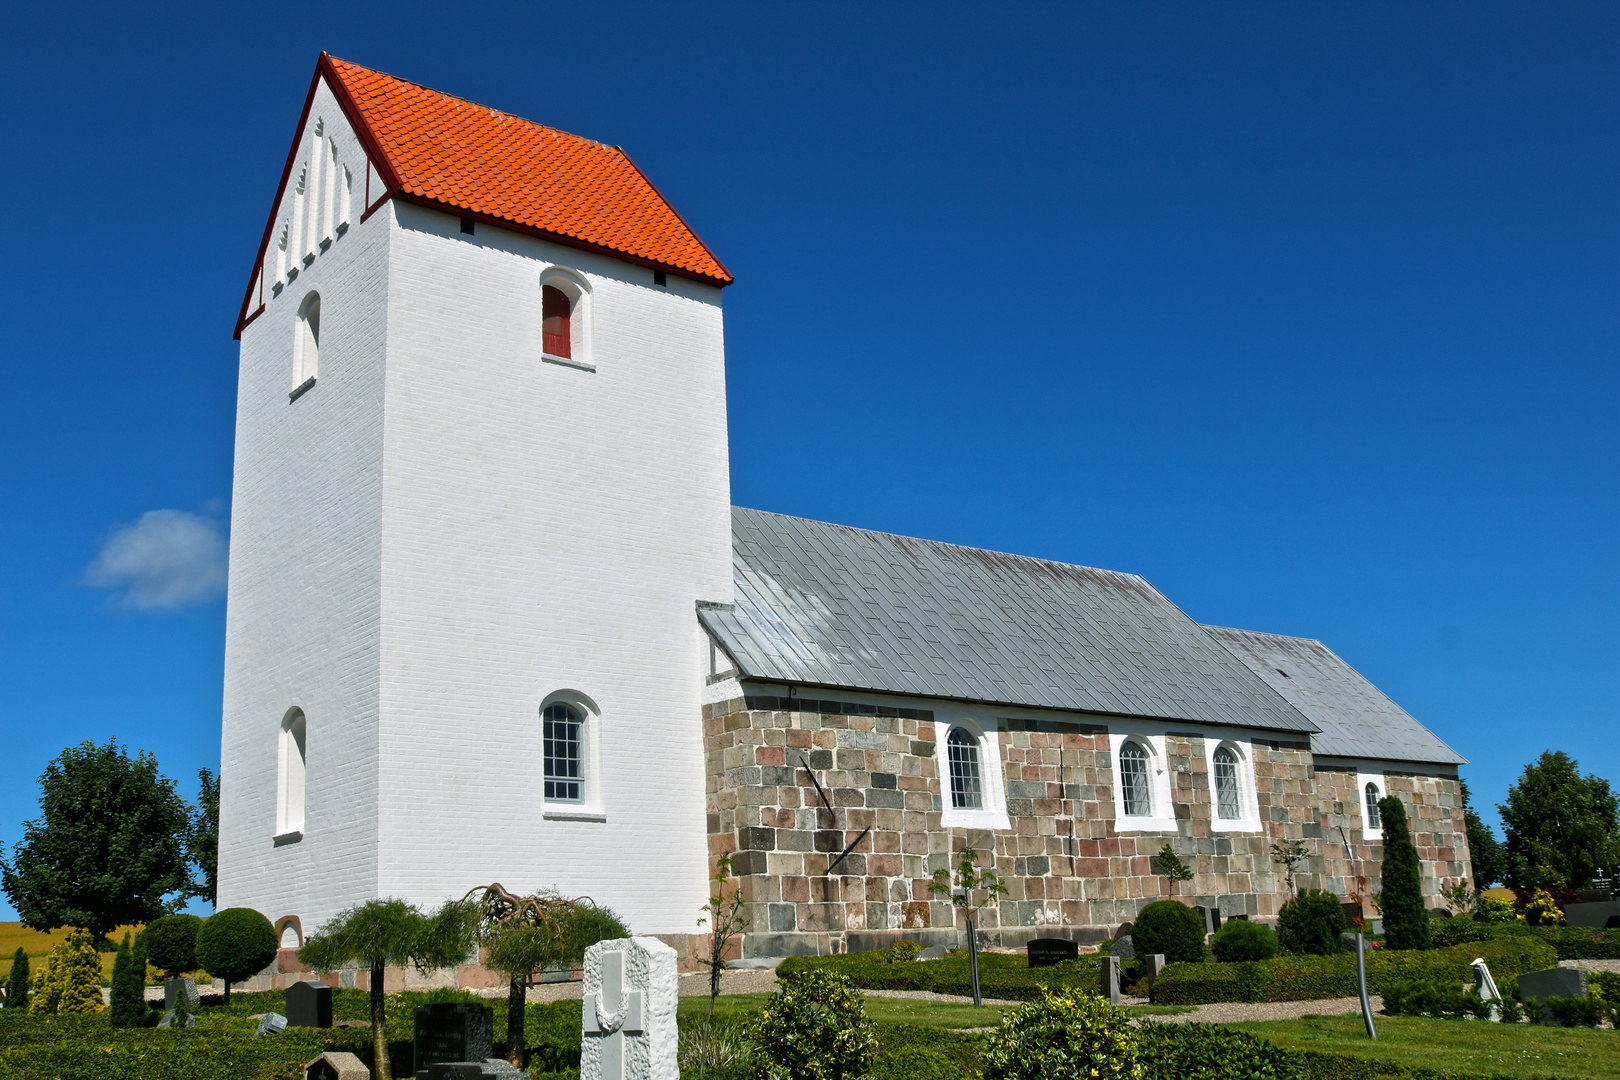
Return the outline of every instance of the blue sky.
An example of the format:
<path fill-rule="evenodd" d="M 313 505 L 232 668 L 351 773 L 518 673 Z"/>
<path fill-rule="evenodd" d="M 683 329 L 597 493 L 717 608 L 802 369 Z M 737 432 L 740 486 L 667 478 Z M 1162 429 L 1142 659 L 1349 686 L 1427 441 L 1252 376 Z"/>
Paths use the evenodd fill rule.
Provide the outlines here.
<path fill-rule="evenodd" d="M 726 293 L 733 500 L 769 510 L 1140 573 L 1200 621 L 1320 638 L 1471 760 L 1464 773 L 1487 808 L 1536 754 L 1554 747 L 1620 784 L 1620 486 L 1620 9 L 1612 5 L 1358 4 L 886 5 L 386 6 L 9 7 L 0 82 L 9 101 L 0 299 L 5 324 L 0 537 L 0 713 L 9 782 L 0 786 L 0 842 L 11 844 L 37 809 L 34 777 L 68 743 L 112 737 L 152 751 L 189 796 L 199 767 L 217 767 L 223 636 L 219 536 L 228 525 L 235 379 L 233 320 L 319 49 L 628 150 L 739 279 Z"/>

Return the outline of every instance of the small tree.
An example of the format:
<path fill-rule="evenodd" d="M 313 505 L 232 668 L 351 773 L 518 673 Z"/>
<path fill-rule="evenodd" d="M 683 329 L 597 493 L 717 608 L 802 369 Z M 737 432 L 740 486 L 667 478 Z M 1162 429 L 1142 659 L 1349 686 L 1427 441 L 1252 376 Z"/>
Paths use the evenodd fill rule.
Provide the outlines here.
<path fill-rule="evenodd" d="M 89 931 L 75 929 L 67 939 L 53 948 L 47 958 L 46 967 L 36 979 L 33 996 L 29 1006 L 31 1013 L 51 1014 L 58 1013 L 80 1014 L 100 1012 L 106 1008 L 100 993 L 101 961 Z"/>
<path fill-rule="evenodd" d="M 1162 849 L 1153 857 L 1157 865 L 1157 872 L 1170 882 L 1172 895 L 1177 892 L 1179 883 L 1191 880 L 1194 876 L 1194 871 L 1180 860 L 1170 843 L 1166 843 Z"/>
<path fill-rule="evenodd" d="M 165 978 L 176 978 L 199 967 L 195 950 L 197 938 L 203 920 L 197 916 L 186 914 L 175 914 L 153 920 L 140 934 L 148 958 L 153 965 L 163 971 Z"/>
<path fill-rule="evenodd" d="M 1523 871 L 1546 864 L 1554 867 L 1572 889 L 1586 886 L 1598 868 L 1620 862 L 1620 798 L 1607 781 L 1590 773 L 1581 777 L 1578 762 L 1562 752 L 1547 751 L 1534 763 L 1526 767 L 1518 781 L 1509 788 L 1505 803 L 1497 805 L 1504 827 L 1512 886 L 1517 890 L 1551 886 L 1548 881 L 1526 879 Z"/>
<path fill-rule="evenodd" d="M 143 1027 L 146 1010 L 144 997 L 145 985 L 145 958 L 138 944 L 132 949 L 130 935 L 126 932 L 116 955 L 112 975 L 110 1026 L 117 1028 Z"/>
<path fill-rule="evenodd" d="M 1292 840 L 1279 843 L 1274 842 L 1271 849 L 1272 861 L 1284 868 L 1285 882 L 1290 892 L 1296 891 L 1295 879 L 1299 871 L 1299 866 L 1307 861 L 1310 855 L 1309 849 L 1302 840 Z"/>
<path fill-rule="evenodd" d="M 1392 949 L 1428 949 L 1431 943 L 1429 921 L 1421 890 L 1421 868 L 1417 852 L 1410 835 L 1404 803 L 1396 796 L 1387 796 L 1379 801 L 1384 841 L 1383 846 L 1381 905 L 1386 946 Z"/>
<path fill-rule="evenodd" d="M 479 917 L 478 905 L 462 901 L 448 901 L 430 918 L 405 901 L 391 898 L 374 900 L 346 910 L 322 926 L 297 953 L 300 960 L 322 972 L 332 971 L 351 961 L 369 969 L 370 1007 L 375 1059 L 374 1080 L 393 1080 L 387 1040 L 384 977 L 386 967 L 412 964 L 423 972 L 455 964 L 466 957 L 476 939 Z"/>
<path fill-rule="evenodd" d="M 722 973 L 725 969 L 725 953 L 730 940 L 741 935 L 750 923 L 741 914 L 744 904 L 740 889 L 734 885 L 727 896 L 727 885 L 731 878 L 733 863 L 730 853 L 722 853 L 717 861 L 717 868 L 712 880 L 715 887 L 711 900 L 701 908 L 707 915 L 698 920 L 699 925 L 709 925 L 709 955 L 700 962 L 709 968 L 710 1004 L 705 1020 L 705 1029 L 709 1028 L 720 991 Z M 704 1070 L 700 1061 L 700 1076 Z"/>
<path fill-rule="evenodd" d="M 1281 947 L 1290 953 L 1301 954 L 1329 955 L 1343 950 L 1342 935 L 1348 924 L 1341 904 L 1336 896 L 1321 890 L 1305 889 L 1284 904 L 1279 912 L 1277 931 Z"/>
<path fill-rule="evenodd" d="M 197 934 L 195 949 L 195 962 L 212 977 L 221 979 L 224 984 L 225 1003 L 229 1004 L 231 985 L 260 971 L 277 958 L 279 943 L 272 924 L 261 912 L 247 908 L 231 908 L 218 912 L 203 922 Z"/>
<path fill-rule="evenodd" d="M 189 811 L 189 822 L 184 841 L 185 853 L 200 873 L 200 878 L 192 882 L 188 890 L 191 896 L 206 900 L 210 904 L 216 904 L 219 806 L 219 780 L 209 769 L 201 769 L 199 773 L 198 807 Z"/>
<path fill-rule="evenodd" d="M 167 913 L 165 897 L 186 891 L 190 883 L 182 841 L 190 818 L 171 780 L 161 775 L 155 758 L 143 751 L 135 759 L 113 741 L 102 747 L 88 741 L 63 751 L 39 777 L 41 818 L 24 823 L 24 839 L 13 847 L 11 860 L 0 859 L 0 885 L 26 927 L 47 932 L 61 926 L 85 927 L 99 943 L 117 926 L 148 923 Z"/>
<path fill-rule="evenodd" d="M 24 948 L 18 947 L 13 955 L 11 968 L 7 983 L 4 1007 L 9 1008 L 22 1008 L 27 1006 L 30 982 L 30 969 L 29 960 Z"/>
<path fill-rule="evenodd" d="M 988 900 L 1007 893 L 1007 889 L 994 871 L 987 868 L 982 870 L 976 866 L 977 852 L 971 847 L 965 847 L 960 854 L 953 882 L 950 872 L 943 868 L 936 870 L 928 887 L 931 893 L 950 895 L 955 907 L 965 912 L 968 938 L 971 982 L 975 1008 L 981 1004 L 976 928 L 976 916 L 978 905 L 973 898 L 976 892 L 988 893 Z"/>

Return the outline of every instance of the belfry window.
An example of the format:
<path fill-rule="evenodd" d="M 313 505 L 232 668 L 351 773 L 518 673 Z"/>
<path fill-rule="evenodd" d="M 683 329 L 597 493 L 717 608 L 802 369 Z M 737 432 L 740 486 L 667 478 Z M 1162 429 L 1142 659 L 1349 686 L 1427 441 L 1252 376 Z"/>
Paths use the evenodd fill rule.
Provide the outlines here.
<path fill-rule="evenodd" d="M 582 802 L 582 738 L 583 714 L 573 706 L 565 703 L 555 703 L 546 706 L 542 713 L 543 725 L 544 794 L 546 801 Z"/>
<path fill-rule="evenodd" d="M 301 304 L 298 314 L 294 385 L 298 386 L 316 377 L 318 372 L 321 313 L 321 301 L 318 293 L 310 293 Z"/>
<path fill-rule="evenodd" d="M 1381 815 L 1378 803 L 1381 797 L 1380 791 L 1376 783 L 1369 782 L 1365 785 L 1364 792 L 1366 811 L 1366 821 L 1368 829 L 1381 829 Z"/>
<path fill-rule="evenodd" d="M 982 809 L 982 789 L 980 771 L 979 751 L 976 740 L 962 727 L 952 727 L 947 738 L 947 743 L 951 804 L 954 809 Z"/>
<path fill-rule="evenodd" d="M 572 357 L 572 304 L 567 294 L 554 285 L 545 285 L 542 289 L 543 340 L 542 347 L 545 354 L 567 359 Z"/>
<path fill-rule="evenodd" d="M 301 709 L 295 708 L 286 713 L 280 728 L 278 746 L 277 834 L 282 836 L 302 832 L 305 818 L 306 744 L 307 725 L 305 715 Z"/>
<path fill-rule="evenodd" d="M 1235 820 L 1240 817 L 1238 762 L 1237 754 L 1228 747 L 1221 747 L 1216 750 L 1213 756 L 1215 787 L 1217 799 L 1217 814 L 1220 819 Z"/>
<path fill-rule="evenodd" d="M 1147 752 L 1137 743 L 1132 741 L 1124 744 L 1119 753 L 1123 805 L 1126 816 L 1151 816 L 1152 806 Z"/>

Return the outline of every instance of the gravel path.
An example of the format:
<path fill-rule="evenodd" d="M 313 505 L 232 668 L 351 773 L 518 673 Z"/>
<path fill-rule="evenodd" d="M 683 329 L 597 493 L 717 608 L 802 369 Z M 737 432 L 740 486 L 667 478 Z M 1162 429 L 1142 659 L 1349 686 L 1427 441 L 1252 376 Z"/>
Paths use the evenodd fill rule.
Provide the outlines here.
<path fill-rule="evenodd" d="M 926 991 L 914 990 L 865 989 L 861 992 L 866 996 L 875 997 L 921 1000 L 972 1005 L 972 996 L 949 995 Z M 982 998 L 982 1004 L 988 1006 L 1017 1006 L 1025 1003 L 1020 1001 Z"/>
<path fill-rule="evenodd" d="M 1595 971 L 1620 973 L 1620 959 L 1580 959 L 1576 960 L 1564 960 L 1559 962 L 1559 967 L 1568 968 L 1577 968 L 1588 971 Z"/>
<path fill-rule="evenodd" d="M 1294 1019 L 1310 1015 L 1324 1015 L 1333 1016 L 1360 1012 L 1359 997 L 1302 1001 L 1257 1003 L 1216 1003 L 1197 1006 L 1193 1011 L 1176 1015 L 1151 1017 L 1154 1022 L 1175 1023 L 1226 1023 Z M 1382 998 L 1377 995 L 1370 995 L 1371 1006 L 1376 1016 L 1382 1008 Z"/>

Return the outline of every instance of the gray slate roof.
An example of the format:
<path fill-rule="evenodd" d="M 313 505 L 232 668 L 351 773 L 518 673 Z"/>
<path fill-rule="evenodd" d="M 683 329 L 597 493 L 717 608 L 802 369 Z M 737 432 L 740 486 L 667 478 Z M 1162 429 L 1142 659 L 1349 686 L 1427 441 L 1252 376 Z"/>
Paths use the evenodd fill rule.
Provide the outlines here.
<path fill-rule="evenodd" d="M 1464 759 L 1318 640 L 1210 626 L 1204 629 L 1322 730 L 1311 739 L 1314 754 L 1431 763 L 1467 763 Z"/>
<path fill-rule="evenodd" d="M 1142 577 L 864 530 L 733 507 L 735 606 L 701 605 L 698 616 L 747 678 L 923 696 L 1312 733 L 1313 724 Z"/>

